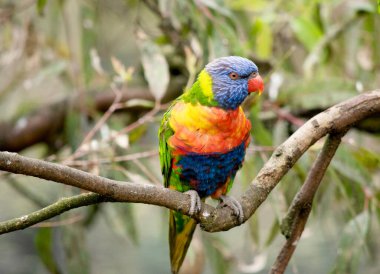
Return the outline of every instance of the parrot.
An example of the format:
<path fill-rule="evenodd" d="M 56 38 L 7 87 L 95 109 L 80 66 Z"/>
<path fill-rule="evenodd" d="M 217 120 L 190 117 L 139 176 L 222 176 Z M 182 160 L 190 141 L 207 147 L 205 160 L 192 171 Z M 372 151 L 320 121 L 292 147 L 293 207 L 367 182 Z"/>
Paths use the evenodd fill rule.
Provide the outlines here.
<path fill-rule="evenodd" d="M 190 205 L 189 216 L 170 209 L 169 224 L 169 242 L 171 269 L 173 274 L 178 273 L 185 257 L 197 224 L 196 220 L 191 217 L 198 213 L 201 209 L 201 203 L 208 197 L 220 200 L 220 205 L 230 207 L 241 225 L 244 219 L 242 206 L 234 197 L 225 195 L 231 188 L 237 171 L 241 168 L 245 155 L 245 151 L 250 141 L 251 122 L 246 118 L 241 105 L 247 96 L 255 91 L 261 94 L 264 89 L 264 84 L 255 63 L 248 59 L 238 56 L 228 56 L 215 59 L 209 63 L 200 71 L 194 84 L 175 100 L 164 114 L 158 131 L 160 164 L 165 187 L 174 190 L 190 195 Z"/>

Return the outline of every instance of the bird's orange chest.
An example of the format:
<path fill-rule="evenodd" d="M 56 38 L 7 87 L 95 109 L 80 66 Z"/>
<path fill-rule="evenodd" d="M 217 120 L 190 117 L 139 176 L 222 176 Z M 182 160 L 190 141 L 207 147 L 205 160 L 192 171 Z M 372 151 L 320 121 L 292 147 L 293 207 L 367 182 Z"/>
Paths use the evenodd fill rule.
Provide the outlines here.
<path fill-rule="evenodd" d="M 235 110 L 225 110 L 215 107 L 209 107 L 180 102 L 173 107 L 169 123 L 174 132 L 173 136 L 168 141 L 169 145 L 179 153 L 198 153 L 202 154 L 215 153 L 224 153 L 230 151 L 244 142 L 248 145 L 251 126 L 243 111 L 240 107 Z"/>

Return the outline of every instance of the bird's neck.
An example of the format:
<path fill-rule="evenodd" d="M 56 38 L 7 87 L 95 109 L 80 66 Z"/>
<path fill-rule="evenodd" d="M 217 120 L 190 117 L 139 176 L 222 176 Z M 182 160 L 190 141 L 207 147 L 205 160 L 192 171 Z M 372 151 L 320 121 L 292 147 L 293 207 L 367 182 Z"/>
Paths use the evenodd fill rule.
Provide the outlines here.
<path fill-rule="evenodd" d="M 210 75 L 204 70 L 202 70 L 199 75 L 196 82 L 194 83 L 190 89 L 186 90 L 182 97 L 186 103 L 199 104 L 205 106 L 212 107 L 216 107 L 218 106 L 218 102 L 214 99 L 214 97 L 212 89 L 212 80 Z"/>

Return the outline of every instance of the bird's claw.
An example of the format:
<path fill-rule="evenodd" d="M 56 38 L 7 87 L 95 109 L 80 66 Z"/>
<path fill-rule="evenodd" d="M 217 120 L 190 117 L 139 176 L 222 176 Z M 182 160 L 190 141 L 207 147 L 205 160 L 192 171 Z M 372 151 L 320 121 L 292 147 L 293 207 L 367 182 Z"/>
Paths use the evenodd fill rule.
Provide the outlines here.
<path fill-rule="evenodd" d="M 231 196 L 221 195 L 220 198 L 221 202 L 218 206 L 218 207 L 222 207 L 227 206 L 232 209 L 233 212 L 238 218 L 239 223 L 242 224 L 244 220 L 244 216 L 243 209 L 241 205 L 235 198 Z"/>
<path fill-rule="evenodd" d="M 201 210 L 201 200 L 197 191 L 193 190 L 189 190 L 183 193 L 186 194 L 190 196 L 190 204 L 189 215 L 192 216 L 193 216 Z"/>

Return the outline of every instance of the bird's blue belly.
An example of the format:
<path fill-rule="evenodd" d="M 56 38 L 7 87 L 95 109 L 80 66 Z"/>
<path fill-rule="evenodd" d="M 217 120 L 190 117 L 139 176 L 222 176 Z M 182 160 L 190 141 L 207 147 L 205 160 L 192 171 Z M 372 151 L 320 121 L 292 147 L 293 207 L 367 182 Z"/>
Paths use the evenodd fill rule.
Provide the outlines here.
<path fill-rule="evenodd" d="M 183 183 L 190 185 L 191 188 L 197 191 L 200 197 L 205 197 L 209 196 L 215 192 L 217 188 L 225 184 L 229 178 L 233 179 L 237 171 L 241 167 L 245 154 L 245 142 L 242 142 L 241 144 L 230 151 L 226 153 L 198 154 L 190 154 L 181 156 L 177 164 L 181 169 L 181 173 L 180 178 Z"/>

